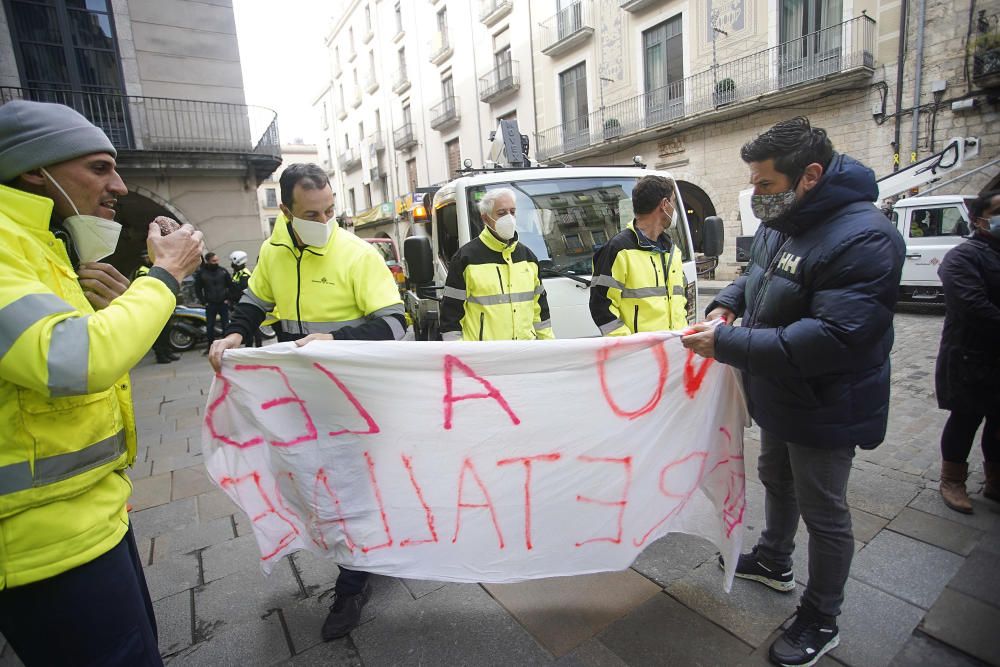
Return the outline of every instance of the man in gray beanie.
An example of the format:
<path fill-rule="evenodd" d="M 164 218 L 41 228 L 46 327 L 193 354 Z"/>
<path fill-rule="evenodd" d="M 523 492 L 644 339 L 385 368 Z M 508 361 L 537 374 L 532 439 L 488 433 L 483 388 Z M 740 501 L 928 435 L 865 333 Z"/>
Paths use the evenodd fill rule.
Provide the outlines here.
<path fill-rule="evenodd" d="M 147 249 L 154 262 L 148 274 L 130 283 L 108 265 L 98 262 L 114 251 L 120 227 L 114 221 L 116 201 L 128 192 L 116 169 L 116 151 L 106 135 L 77 112 L 62 105 L 17 101 L 0 106 L 0 437 L 5 445 L 0 450 L 0 631 L 26 665 L 88 664 L 117 665 L 160 665 L 155 620 L 126 506 L 132 485 L 124 472 L 136 459 L 137 439 L 128 372 L 146 353 L 172 313 L 180 282 L 199 265 L 203 246 L 201 234 L 188 225 L 165 237 L 153 222 L 148 228 Z M 73 246 L 67 249 L 52 230 L 65 229 Z"/>

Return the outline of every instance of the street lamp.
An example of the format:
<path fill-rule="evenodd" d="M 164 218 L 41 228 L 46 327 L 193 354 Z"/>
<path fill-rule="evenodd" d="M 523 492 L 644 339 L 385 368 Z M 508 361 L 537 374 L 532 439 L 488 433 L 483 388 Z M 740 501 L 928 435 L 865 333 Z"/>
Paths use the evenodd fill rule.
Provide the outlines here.
<path fill-rule="evenodd" d="M 717 27 L 716 23 L 718 15 L 712 16 L 712 29 L 713 33 L 712 38 L 712 60 L 713 82 L 713 99 L 716 99 L 715 93 L 719 92 L 718 91 L 717 66 L 716 45 L 717 35 L 721 34 L 724 36 L 728 36 L 727 32 Z"/>

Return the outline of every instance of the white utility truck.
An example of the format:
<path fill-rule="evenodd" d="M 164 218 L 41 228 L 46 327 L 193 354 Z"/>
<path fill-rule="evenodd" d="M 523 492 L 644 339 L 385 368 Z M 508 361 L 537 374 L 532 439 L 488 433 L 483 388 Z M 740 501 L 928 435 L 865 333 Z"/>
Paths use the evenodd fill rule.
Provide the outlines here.
<path fill-rule="evenodd" d="M 507 187 L 515 192 L 517 241 L 526 245 L 538 257 L 555 336 L 561 338 L 600 336 L 589 312 L 590 282 L 594 252 L 633 220 L 631 196 L 635 183 L 644 175 L 655 174 L 670 177 L 670 173 L 648 169 L 643 166 L 532 166 L 527 156 L 527 137 L 519 134 L 516 122 L 504 120 L 491 138 L 490 160 L 482 169 L 473 169 L 468 159 L 461 176 L 441 187 L 434 196 L 429 228 L 403 241 L 410 288 L 403 298 L 418 340 L 438 340 L 438 308 L 450 258 L 462 246 L 478 236 L 484 227 L 477 205 L 488 190 Z M 694 320 L 697 307 L 697 280 L 694 249 L 679 190 L 675 192 L 680 221 L 667 232 L 680 250 L 687 284 L 686 294 L 689 322 Z M 722 251 L 722 219 L 706 218 L 703 239 L 706 256 L 717 257 Z"/>

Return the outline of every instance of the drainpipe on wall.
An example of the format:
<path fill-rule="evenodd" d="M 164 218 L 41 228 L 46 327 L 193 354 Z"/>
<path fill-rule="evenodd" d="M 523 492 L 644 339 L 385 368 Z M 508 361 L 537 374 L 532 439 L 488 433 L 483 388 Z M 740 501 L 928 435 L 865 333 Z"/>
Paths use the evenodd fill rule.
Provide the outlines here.
<path fill-rule="evenodd" d="M 476 55 L 476 42 L 475 37 L 476 33 L 475 20 L 473 16 L 475 10 L 473 3 L 468 3 L 470 32 L 469 34 L 472 38 L 471 50 L 472 54 L 473 70 L 472 76 L 473 88 L 476 93 L 475 99 L 477 127 L 477 143 L 480 157 L 479 164 L 483 165 L 485 160 L 483 146 L 486 138 L 482 131 L 482 116 L 481 105 L 478 99 L 478 69 Z M 464 159 L 460 152 L 459 161 L 459 168 L 463 167 L 462 163 Z M 446 174 L 446 180 L 451 180 L 452 174 Z M 487 110 L 492 108 L 487 104 Z"/>
<path fill-rule="evenodd" d="M 916 46 L 913 113 L 912 120 L 912 155 L 914 163 L 918 147 L 919 119 L 919 110 L 921 90 L 923 47 L 923 35 L 925 18 L 926 0 L 919 0 L 916 28 L 917 42 Z"/>
<path fill-rule="evenodd" d="M 903 94 L 904 69 L 906 54 L 908 6 L 908 0 L 902 0 L 899 29 L 897 63 L 896 91 L 895 96 L 894 143 L 894 152 L 897 159 L 894 158 L 893 171 L 897 171 L 900 167 L 899 160 L 902 153 L 900 144 L 901 138 L 901 118 L 900 114 L 902 106 Z"/>
<path fill-rule="evenodd" d="M 526 3 L 528 13 L 530 64 L 531 70 L 532 116 L 533 133 L 532 142 L 535 150 L 534 155 L 535 160 L 537 163 L 538 119 L 537 92 L 535 71 L 535 54 L 533 42 L 534 26 L 532 18 L 532 3 Z"/>

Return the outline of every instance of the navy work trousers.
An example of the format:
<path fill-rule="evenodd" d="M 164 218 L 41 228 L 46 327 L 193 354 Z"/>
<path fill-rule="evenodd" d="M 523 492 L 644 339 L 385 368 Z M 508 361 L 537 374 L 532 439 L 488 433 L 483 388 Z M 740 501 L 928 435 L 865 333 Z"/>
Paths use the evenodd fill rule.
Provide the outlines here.
<path fill-rule="evenodd" d="M 26 667 L 44 666 L 161 667 L 155 617 L 131 527 L 122 541 L 109 551 L 90 562 L 48 579 L 0 591 L 0 630 Z"/>

